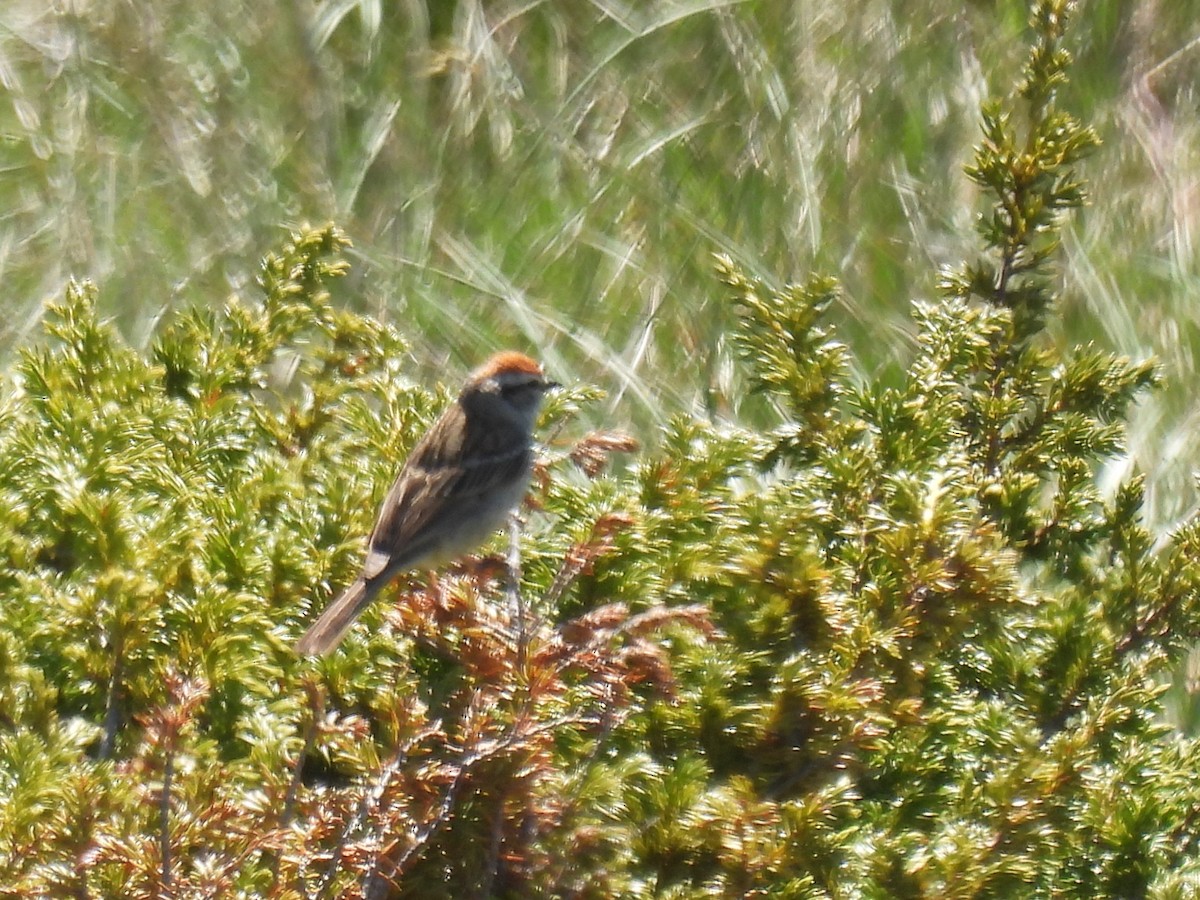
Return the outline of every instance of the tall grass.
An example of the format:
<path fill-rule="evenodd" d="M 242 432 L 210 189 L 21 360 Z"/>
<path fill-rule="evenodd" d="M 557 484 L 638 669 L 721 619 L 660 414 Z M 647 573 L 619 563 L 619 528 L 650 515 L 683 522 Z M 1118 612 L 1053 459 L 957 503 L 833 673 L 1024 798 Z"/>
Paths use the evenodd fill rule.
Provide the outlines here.
<path fill-rule="evenodd" d="M 214 304 L 240 289 L 285 222 L 336 220 L 354 237 L 359 260 L 343 301 L 393 319 L 411 339 L 414 370 L 458 373 L 497 343 L 536 347 L 561 377 L 595 379 L 613 391 L 604 415 L 645 426 L 676 410 L 747 415 L 724 341 L 731 316 L 711 276 L 711 252 L 720 250 L 771 281 L 798 278 L 815 268 L 843 279 L 842 333 L 884 377 L 907 360 L 908 301 L 930 295 L 939 264 L 960 258 L 971 234 L 974 191 L 960 171 L 974 139 L 980 98 L 1011 82 L 1027 11 L 1023 1 L 989 3 L 682 0 L 591 3 L 343 0 L 262 4 L 224 0 L 199 5 L 157 0 L 11 0 L 0 11 L 0 265 L 7 311 L 0 338 L 7 349 L 20 342 L 70 274 L 100 283 L 103 303 L 134 341 L 146 340 L 163 308 L 186 300 Z M 1196 407 L 1191 389 L 1200 315 L 1193 230 L 1200 211 L 1199 2 L 1086 2 L 1074 34 L 1079 56 L 1070 101 L 1098 125 L 1106 146 L 1088 169 L 1095 201 L 1068 238 L 1065 276 L 1073 287 L 1061 337 L 1162 357 L 1174 387 L 1147 407 L 1135 438 L 1141 463 L 1160 475 L 1151 515 L 1167 524 L 1189 507 Z"/>

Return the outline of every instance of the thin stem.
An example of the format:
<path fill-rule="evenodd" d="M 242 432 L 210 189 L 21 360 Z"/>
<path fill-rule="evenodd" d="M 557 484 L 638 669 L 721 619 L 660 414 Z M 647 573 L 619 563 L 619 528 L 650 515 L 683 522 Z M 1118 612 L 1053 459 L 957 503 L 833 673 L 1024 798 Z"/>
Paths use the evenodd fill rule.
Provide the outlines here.
<path fill-rule="evenodd" d="M 521 558 L 520 549 L 521 523 L 518 515 L 515 511 L 509 519 L 509 543 L 506 561 L 507 575 L 506 593 L 509 599 L 509 609 L 516 609 L 517 629 L 517 673 L 524 673 L 526 664 L 529 637 L 528 632 L 528 625 L 524 600 L 520 585 Z"/>
<path fill-rule="evenodd" d="M 163 782 L 159 805 L 159 836 L 161 867 L 161 879 L 164 886 L 169 886 L 172 880 L 171 871 L 169 819 L 174 766 L 175 729 L 172 724 L 166 737 Z"/>
<path fill-rule="evenodd" d="M 295 760 L 278 823 L 278 830 L 282 832 L 290 823 L 294 815 L 304 760 L 311 754 L 317 736 L 319 723 L 324 714 L 324 693 L 316 682 L 311 680 L 304 682 L 312 713 L 306 729 L 302 747 Z M 275 852 L 271 864 L 272 890 L 278 885 L 280 854 Z"/>
<path fill-rule="evenodd" d="M 305 685 L 309 698 L 309 705 L 312 713 L 306 729 L 302 747 L 296 758 L 280 815 L 278 827 L 282 830 L 288 826 L 294 814 L 304 760 L 309 756 L 315 743 L 319 723 L 324 714 L 324 694 L 319 685 L 314 682 L 309 682 Z"/>
<path fill-rule="evenodd" d="M 507 792 L 502 789 L 497 800 L 484 878 L 477 895 L 481 900 L 485 900 L 492 896 L 492 890 L 500 867 L 501 851 L 503 844 L 505 817 L 505 806 L 507 799 Z"/>
<path fill-rule="evenodd" d="M 363 796 L 354 815 L 346 824 L 332 853 L 330 864 L 319 885 L 315 897 L 319 900 L 327 895 L 340 866 L 343 853 L 350 841 L 351 836 L 362 827 L 370 814 L 380 806 L 390 783 L 406 762 L 413 747 L 440 730 L 441 722 L 434 722 L 404 742 L 398 749 L 392 760 L 382 769 L 374 788 Z M 380 887 L 379 858 L 377 854 L 364 881 L 364 894 L 369 898 Z"/>
<path fill-rule="evenodd" d="M 379 868 L 372 871 L 371 878 L 380 878 L 392 884 L 402 874 L 407 866 L 422 852 L 437 833 L 451 820 L 459 794 L 479 764 L 510 751 L 519 744 L 526 744 L 534 739 L 559 732 L 562 728 L 581 723 L 592 724 L 596 722 L 580 715 L 566 715 L 550 720 L 539 725 L 520 729 L 514 726 L 502 738 L 463 754 L 460 758 L 453 779 L 435 813 L 412 834 L 411 842 L 395 861 L 379 860 Z M 383 871 L 382 863 L 387 863 L 387 870 Z"/>
<path fill-rule="evenodd" d="M 106 698 L 103 735 L 99 749 L 99 759 L 108 759 L 112 754 L 117 733 L 120 729 L 120 696 L 122 688 L 123 668 L 123 631 L 114 624 L 113 647 L 113 665 Z"/>
<path fill-rule="evenodd" d="M 407 757 L 407 753 L 402 753 L 397 755 L 389 765 L 384 768 L 375 788 L 365 799 L 360 809 L 360 821 L 365 819 L 369 813 L 379 808 L 388 787 Z M 363 894 L 369 900 L 387 896 L 387 884 L 380 871 L 381 856 L 376 848 L 370 868 L 364 881 Z"/>

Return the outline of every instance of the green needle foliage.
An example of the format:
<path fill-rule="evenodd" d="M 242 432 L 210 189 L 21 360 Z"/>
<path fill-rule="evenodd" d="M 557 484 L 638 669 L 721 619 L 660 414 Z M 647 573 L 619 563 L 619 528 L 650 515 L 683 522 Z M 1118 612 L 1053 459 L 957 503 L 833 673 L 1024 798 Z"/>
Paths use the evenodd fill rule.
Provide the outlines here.
<path fill-rule="evenodd" d="M 447 399 L 408 382 L 406 340 L 389 328 L 334 306 L 329 285 L 345 272 L 345 240 L 334 227 L 303 230 L 262 263 L 259 297 L 171 317 L 146 353 L 131 350 L 96 314 L 94 288 L 76 285 L 45 314 L 46 341 L 23 352 L 6 381 L 0 412 L 0 755 L 0 890 L 12 896 L 147 897 L 1193 897 L 1199 877 L 1200 744 L 1165 723 L 1166 677 L 1200 629 L 1200 521 L 1157 541 L 1141 523 L 1142 478 L 1111 479 L 1132 401 L 1157 382 L 1156 368 L 1087 347 L 1063 353 L 1045 336 L 1063 289 L 1054 270 L 1063 215 L 1085 200 L 1078 166 L 1097 139 L 1057 102 L 1071 60 L 1064 46 L 1067 0 L 1036 0 L 1029 58 L 1014 95 L 985 105 L 982 138 L 966 174 L 984 191 L 980 256 L 941 274 L 939 298 L 914 305 L 916 347 L 903 378 L 883 384 L 854 381 L 850 355 L 824 317 L 840 290 L 828 277 L 776 290 L 723 257 L 716 268 L 740 323 L 735 335 L 751 388 L 778 417 L 773 430 L 676 418 L 630 468 L 610 474 L 609 457 L 636 447 L 624 434 L 578 432 L 595 390 L 573 387 L 551 399 L 542 430 L 551 436 L 525 513 L 520 579 L 482 557 L 431 578 L 400 579 L 329 659 L 300 661 L 289 648 L 318 609 L 354 575 L 373 513 L 400 460 Z"/>

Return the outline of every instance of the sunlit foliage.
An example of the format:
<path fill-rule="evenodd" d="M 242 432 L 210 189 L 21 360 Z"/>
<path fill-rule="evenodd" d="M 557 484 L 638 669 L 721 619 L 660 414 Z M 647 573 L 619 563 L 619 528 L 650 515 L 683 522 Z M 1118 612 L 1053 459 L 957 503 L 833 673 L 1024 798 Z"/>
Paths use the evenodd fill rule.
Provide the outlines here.
<path fill-rule="evenodd" d="M 1142 523 L 1143 478 L 1106 478 L 1124 452 L 1130 404 L 1159 382 L 1156 366 L 1085 346 L 1061 352 L 1046 334 L 1062 302 L 1058 261 L 1064 216 L 1085 199 L 1079 165 L 1097 139 L 1059 100 L 1069 68 L 1066 0 L 1036 0 L 1026 64 L 1012 92 L 984 104 L 983 133 L 965 177 L 982 191 L 975 254 L 940 273 L 938 298 L 913 305 L 914 350 L 900 379 L 863 379 L 828 316 L 840 285 L 820 275 L 781 289 L 724 255 L 711 290 L 738 326 L 729 336 L 755 400 L 775 424 L 675 416 L 627 467 L 608 464 L 638 444 L 624 433 L 587 431 L 582 417 L 599 393 L 571 385 L 550 402 L 539 433 L 549 436 L 523 516 L 519 579 L 485 553 L 437 575 L 401 578 L 329 659 L 297 660 L 290 646 L 323 603 L 354 574 L 372 513 L 401 458 L 447 398 L 416 385 L 407 335 L 333 303 L 330 287 L 347 274 L 347 239 L 334 227 L 300 229 L 261 265 L 257 291 L 164 319 L 146 350 L 132 349 L 97 312 L 93 287 L 75 284 L 44 315 L 45 336 L 23 351 L 4 383 L 0 443 L 0 886 L 21 896 L 446 897 L 1010 897 L 1186 897 L 1197 879 L 1200 743 L 1170 728 L 1163 713 L 1165 677 L 1200 629 L 1200 524 L 1190 520 L 1160 541 Z"/>

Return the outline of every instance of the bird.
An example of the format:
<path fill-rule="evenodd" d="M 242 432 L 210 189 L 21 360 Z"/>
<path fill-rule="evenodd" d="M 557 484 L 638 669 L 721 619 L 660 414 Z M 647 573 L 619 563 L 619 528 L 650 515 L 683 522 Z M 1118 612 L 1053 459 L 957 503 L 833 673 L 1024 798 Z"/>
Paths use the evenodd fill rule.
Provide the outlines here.
<path fill-rule="evenodd" d="M 382 505 L 369 540 L 366 559 L 356 579 L 321 614 L 294 647 L 300 656 L 324 655 L 334 649 L 366 606 L 399 573 L 420 567 L 431 569 L 473 550 L 500 528 L 524 497 L 529 484 L 534 456 L 533 430 L 545 393 L 560 385 L 547 379 L 539 362 L 516 350 L 496 353 L 470 374 L 456 400 L 444 411 L 410 452 Z"/>

